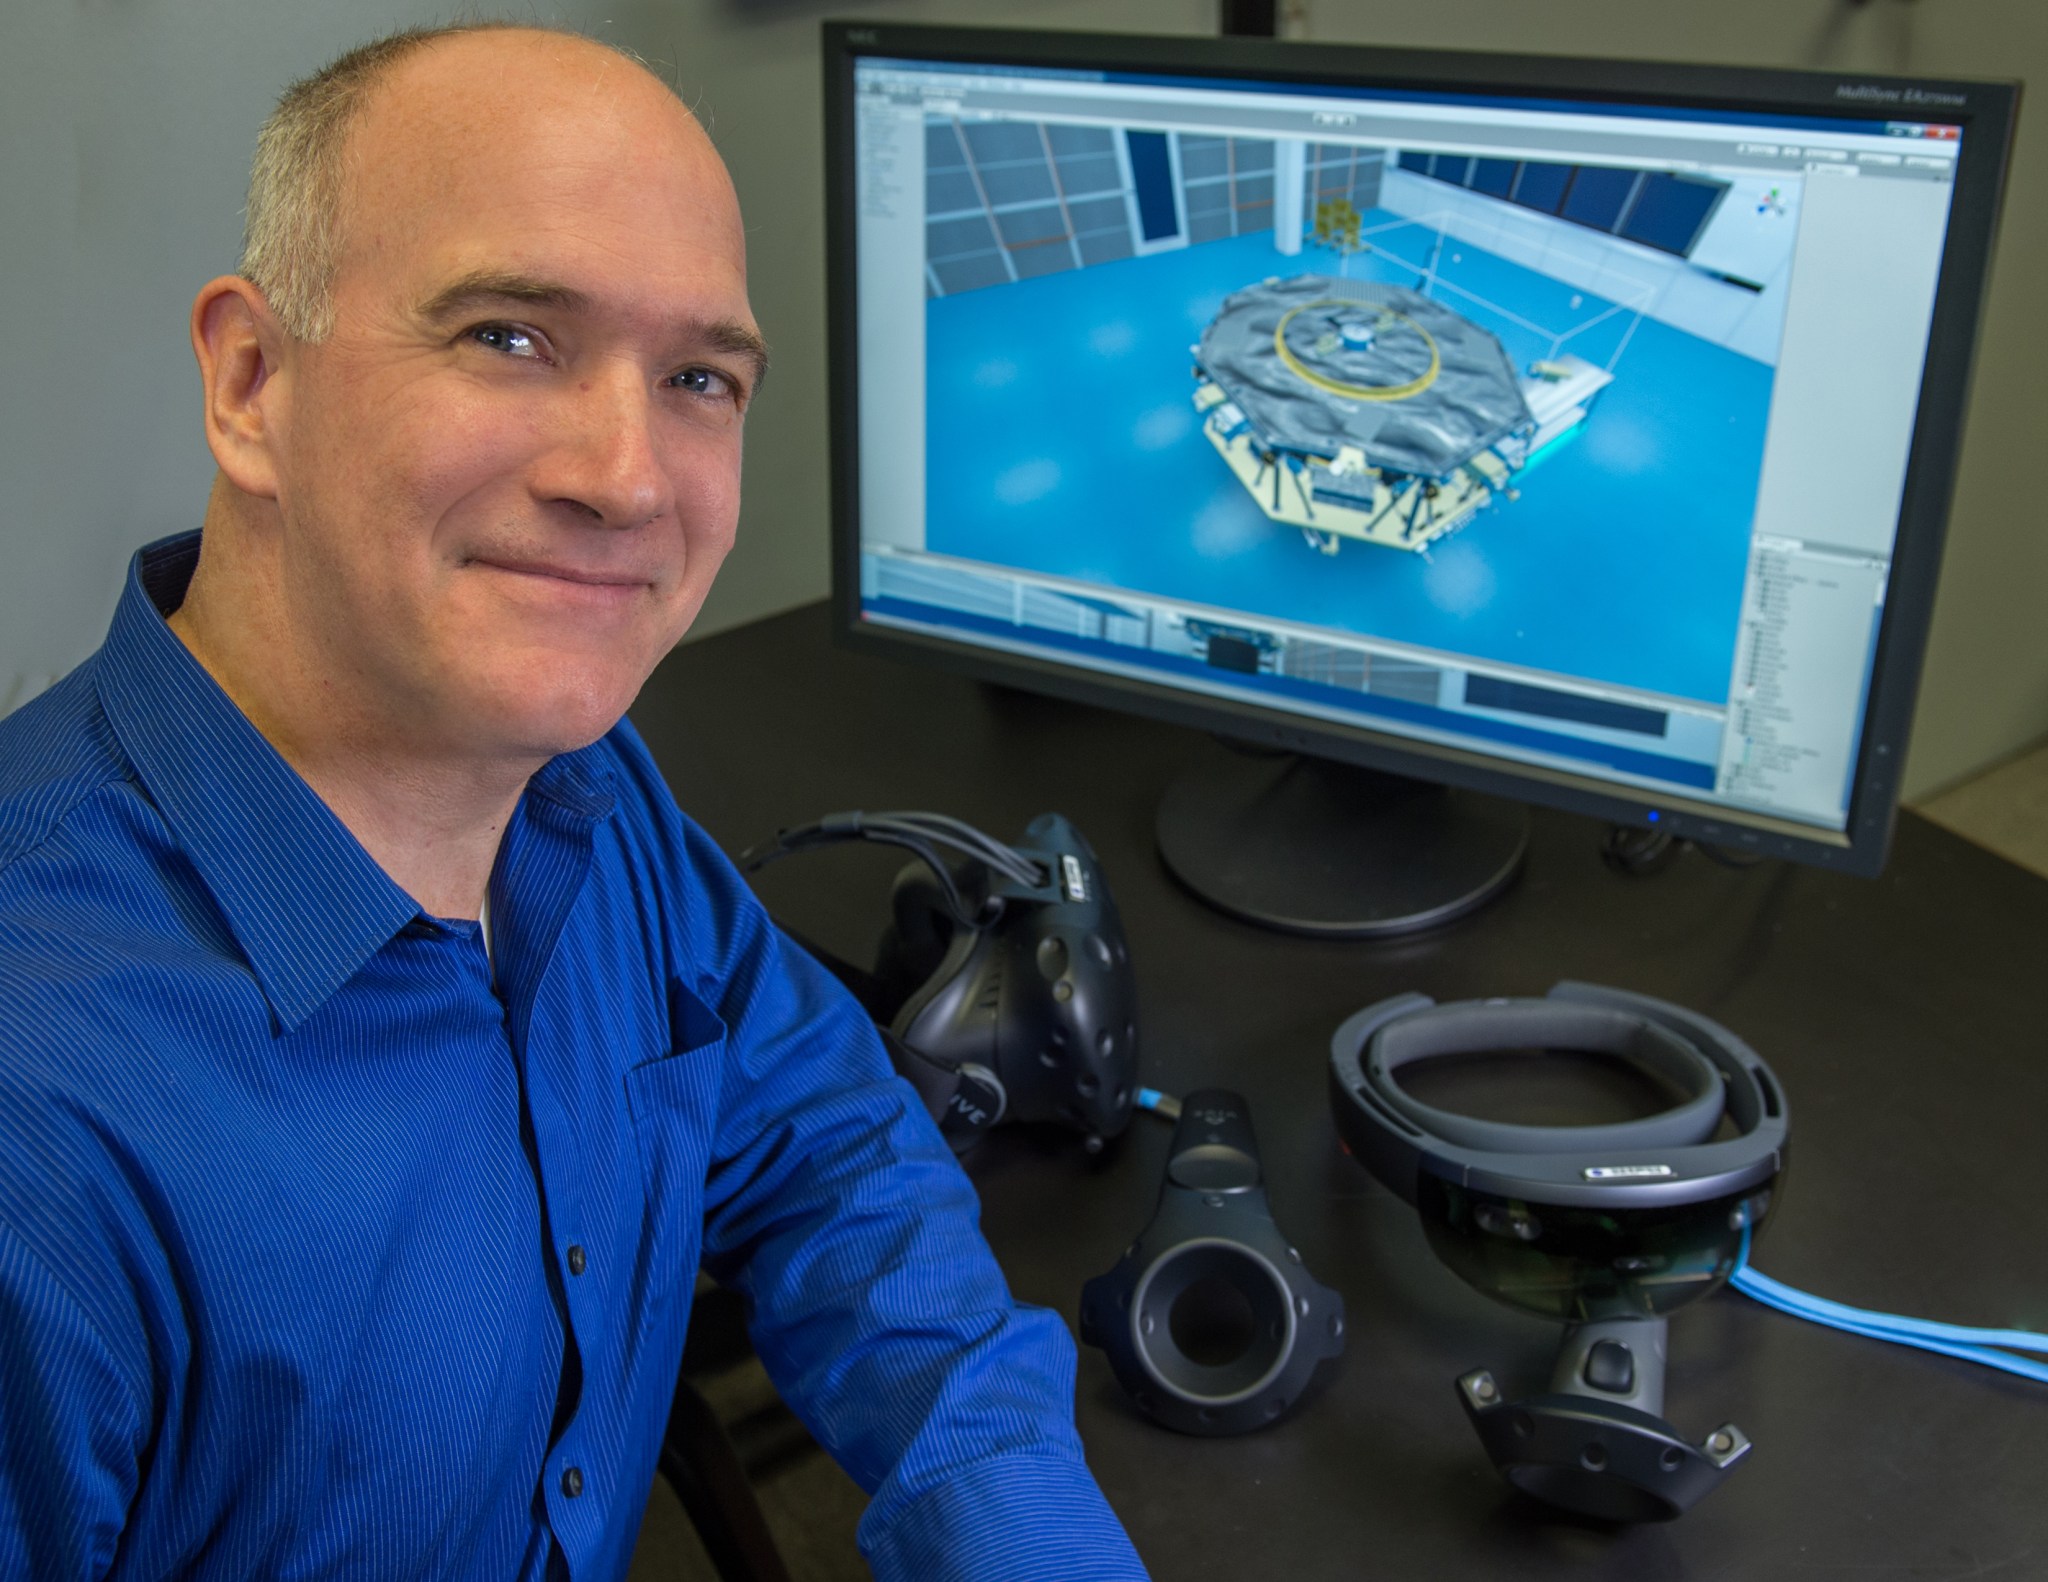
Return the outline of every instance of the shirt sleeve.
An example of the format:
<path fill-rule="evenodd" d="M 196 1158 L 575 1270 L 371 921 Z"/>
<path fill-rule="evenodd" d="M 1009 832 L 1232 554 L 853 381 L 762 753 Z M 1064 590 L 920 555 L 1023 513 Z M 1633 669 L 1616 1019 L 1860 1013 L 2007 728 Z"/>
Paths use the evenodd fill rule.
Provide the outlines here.
<path fill-rule="evenodd" d="M 112 1564 L 138 1479 L 136 1450 L 142 1424 L 131 1382 L 96 1329 L 62 1285 L 13 1233 L 0 1224 L 0 1576 L 59 1582 L 102 1577 Z"/>
<path fill-rule="evenodd" d="M 694 828 L 687 833 L 708 912 L 709 938 L 692 941 L 699 993 L 727 1028 L 720 1122 L 706 1194 L 706 1267 L 750 1297 L 756 1349 L 778 1388 L 817 1438 L 873 1497 L 860 1529 L 861 1548 L 881 1582 L 1010 1582 L 1057 1577 L 1073 1582 L 1124 1582 L 1147 1574 L 1085 1463 L 1073 1421 L 1075 1347 L 1057 1314 L 1015 1303 L 979 1229 L 977 1196 L 913 1090 L 892 1072 L 870 1022 L 840 984 L 777 931 L 725 861 Z"/>

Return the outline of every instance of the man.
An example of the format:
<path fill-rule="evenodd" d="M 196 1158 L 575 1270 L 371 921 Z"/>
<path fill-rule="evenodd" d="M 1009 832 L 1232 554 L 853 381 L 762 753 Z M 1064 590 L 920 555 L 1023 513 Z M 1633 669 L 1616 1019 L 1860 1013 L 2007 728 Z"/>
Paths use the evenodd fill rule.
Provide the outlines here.
<path fill-rule="evenodd" d="M 727 177 L 700 128 L 659 81 L 606 47 L 533 29 L 482 27 L 402 36 L 354 53 L 288 93 L 258 145 L 243 273 L 204 286 L 190 321 L 217 475 L 202 533 L 141 551 L 105 647 L 0 733 L 0 1577 L 618 1578 L 650 1483 L 699 1261 L 750 1297 L 761 1356 L 821 1440 L 874 1495 L 861 1540 L 877 1575 L 897 1579 L 1142 1576 L 1085 1468 L 1071 1427 L 1072 1345 L 1051 1315 L 1015 1309 L 975 1228 L 972 1192 L 848 1000 L 778 936 L 713 846 L 678 813 L 622 712 L 697 611 L 736 528 L 742 420 L 765 363 L 746 300 L 742 225 Z"/>

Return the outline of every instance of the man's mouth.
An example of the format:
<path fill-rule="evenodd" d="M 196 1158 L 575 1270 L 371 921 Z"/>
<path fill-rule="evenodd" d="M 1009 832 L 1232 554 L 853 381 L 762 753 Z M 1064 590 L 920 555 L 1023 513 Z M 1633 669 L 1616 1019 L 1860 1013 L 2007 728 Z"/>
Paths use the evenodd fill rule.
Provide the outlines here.
<path fill-rule="evenodd" d="M 540 559 L 492 556 L 471 558 L 468 564 L 541 584 L 554 584 L 557 590 L 575 596 L 601 601 L 620 599 L 650 588 L 653 578 L 633 570 L 591 567 Z"/>

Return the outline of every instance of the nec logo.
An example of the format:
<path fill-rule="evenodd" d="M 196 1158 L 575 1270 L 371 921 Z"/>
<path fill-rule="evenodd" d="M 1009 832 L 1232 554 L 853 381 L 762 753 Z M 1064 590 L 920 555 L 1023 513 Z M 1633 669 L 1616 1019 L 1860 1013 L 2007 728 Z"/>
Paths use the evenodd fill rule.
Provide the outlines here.
<path fill-rule="evenodd" d="M 871 29 L 856 29 L 848 31 L 847 38 L 850 43 L 858 45 L 873 45 L 878 43 L 878 33 Z"/>

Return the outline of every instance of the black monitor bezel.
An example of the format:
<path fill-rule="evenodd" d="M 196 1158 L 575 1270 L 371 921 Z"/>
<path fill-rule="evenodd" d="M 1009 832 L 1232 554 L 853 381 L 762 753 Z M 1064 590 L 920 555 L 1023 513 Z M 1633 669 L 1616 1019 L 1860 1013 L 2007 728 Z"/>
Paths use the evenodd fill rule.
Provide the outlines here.
<path fill-rule="evenodd" d="M 834 21 L 823 24 L 833 632 L 849 648 L 936 664 L 959 673 L 1288 749 L 1543 805 L 1868 877 L 1880 872 L 1889 846 L 1933 605 L 2018 102 L 2019 84 L 1226 38 L 1100 34 Z M 1349 88 L 1484 93 L 1734 111 L 1808 113 L 1875 123 L 1908 118 L 1961 126 L 1962 139 L 1887 589 L 1845 829 L 1842 833 L 1677 798 L 1655 799 L 1625 786 L 1436 744 L 864 621 L 860 608 L 859 426 L 854 215 L 854 65 L 874 57 L 1233 78 Z"/>

